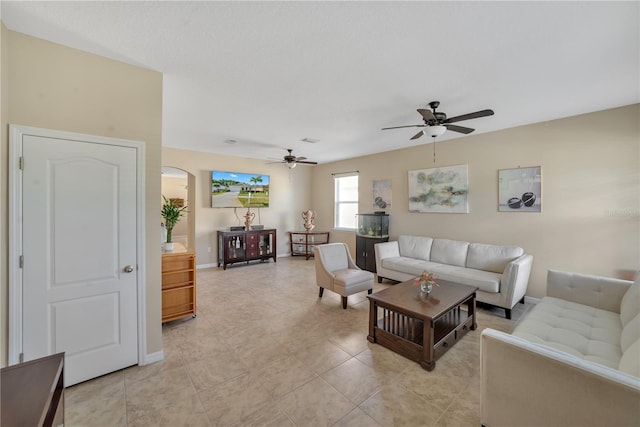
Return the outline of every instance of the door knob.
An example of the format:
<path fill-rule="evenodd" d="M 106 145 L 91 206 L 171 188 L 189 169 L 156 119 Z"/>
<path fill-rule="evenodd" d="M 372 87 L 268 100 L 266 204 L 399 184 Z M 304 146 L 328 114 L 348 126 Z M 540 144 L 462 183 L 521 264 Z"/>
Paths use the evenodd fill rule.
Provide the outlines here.
<path fill-rule="evenodd" d="M 128 265 L 124 267 L 124 271 L 125 273 L 129 273 L 133 272 L 134 268 L 130 265 Z"/>

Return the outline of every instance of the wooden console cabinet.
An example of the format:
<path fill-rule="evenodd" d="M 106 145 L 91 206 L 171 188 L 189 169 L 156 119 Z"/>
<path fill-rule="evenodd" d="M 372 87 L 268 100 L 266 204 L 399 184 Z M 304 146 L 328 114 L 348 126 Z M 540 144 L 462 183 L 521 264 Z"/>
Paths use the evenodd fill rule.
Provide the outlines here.
<path fill-rule="evenodd" d="M 307 260 L 314 255 L 314 250 L 316 245 L 325 244 L 329 242 L 329 232 L 310 232 L 303 231 L 299 232 L 289 232 L 290 238 L 290 246 L 291 256 L 305 256 Z"/>
<path fill-rule="evenodd" d="M 0 425 L 9 427 L 10 426 L 64 426 L 64 353 L 59 353 L 54 355 L 48 356 L 3 368 L 0 372 Z"/>
<path fill-rule="evenodd" d="M 195 263 L 196 259 L 194 251 L 185 248 L 174 243 L 176 249 L 171 252 L 164 252 L 162 256 L 162 323 L 188 316 L 196 317 L 196 276 Z"/>
<path fill-rule="evenodd" d="M 263 230 L 218 231 L 218 267 L 222 266 L 226 270 L 227 265 L 240 262 L 244 262 L 248 263 L 253 260 L 267 260 L 271 258 L 276 262 L 276 229 L 261 229 Z"/>

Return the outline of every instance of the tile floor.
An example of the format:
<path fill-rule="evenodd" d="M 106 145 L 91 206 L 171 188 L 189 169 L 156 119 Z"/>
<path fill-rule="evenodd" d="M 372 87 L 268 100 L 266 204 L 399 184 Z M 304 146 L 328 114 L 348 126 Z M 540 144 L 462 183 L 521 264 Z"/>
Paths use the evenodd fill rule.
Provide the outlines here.
<path fill-rule="evenodd" d="M 320 300 L 315 282 L 314 261 L 298 257 L 219 269 L 197 270 L 197 318 L 167 323 L 163 327 L 164 360 L 147 366 L 134 366 L 66 389 L 66 426 L 368 426 L 479 426 L 479 331 L 488 327 L 510 332 L 519 318 L 530 308 L 530 304 L 517 304 L 512 320 L 505 320 L 502 310 L 478 308 L 478 330 L 469 333 L 438 361 L 435 370 L 427 372 L 416 363 L 367 340 L 369 304 L 365 292 L 349 297 L 348 310 L 342 310 L 339 296 L 327 290 Z M 374 292 L 389 287 L 390 283 L 376 284 Z"/>

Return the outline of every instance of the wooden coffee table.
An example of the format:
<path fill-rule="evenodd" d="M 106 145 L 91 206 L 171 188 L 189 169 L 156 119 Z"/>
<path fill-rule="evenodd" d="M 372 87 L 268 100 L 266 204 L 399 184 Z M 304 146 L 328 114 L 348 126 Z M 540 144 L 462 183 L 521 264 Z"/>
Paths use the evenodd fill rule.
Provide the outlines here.
<path fill-rule="evenodd" d="M 419 363 L 425 369 L 430 371 L 435 368 L 436 360 L 450 348 L 470 330 L 475 330 L 477 326 L 475 314 L 475 293 L 478 288 L 438 279 L 439 287 L 435 286 L 429 295 L 422 293 L 419 286 L 414 285 L 413 280 L 409 280 L 368 296 L 370 303 L 370 315 L 368 340 L 373 343 L 377 343 Z M 461 309 L 466 305 L 466 310 Z"/>

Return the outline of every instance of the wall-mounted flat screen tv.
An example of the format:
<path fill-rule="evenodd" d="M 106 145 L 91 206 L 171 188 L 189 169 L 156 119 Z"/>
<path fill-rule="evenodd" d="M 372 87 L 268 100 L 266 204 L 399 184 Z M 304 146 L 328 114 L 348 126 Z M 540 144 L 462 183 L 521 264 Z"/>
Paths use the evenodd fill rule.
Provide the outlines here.
<path fill-rule="evenodd" d="M 232 208 L 255 207 L 269 207 L 269 202 L 270 179 L 268 175 L 232 172 L 216 171 L 212 171 L 211 176 L 211 206 L 214 208 Z"/>

